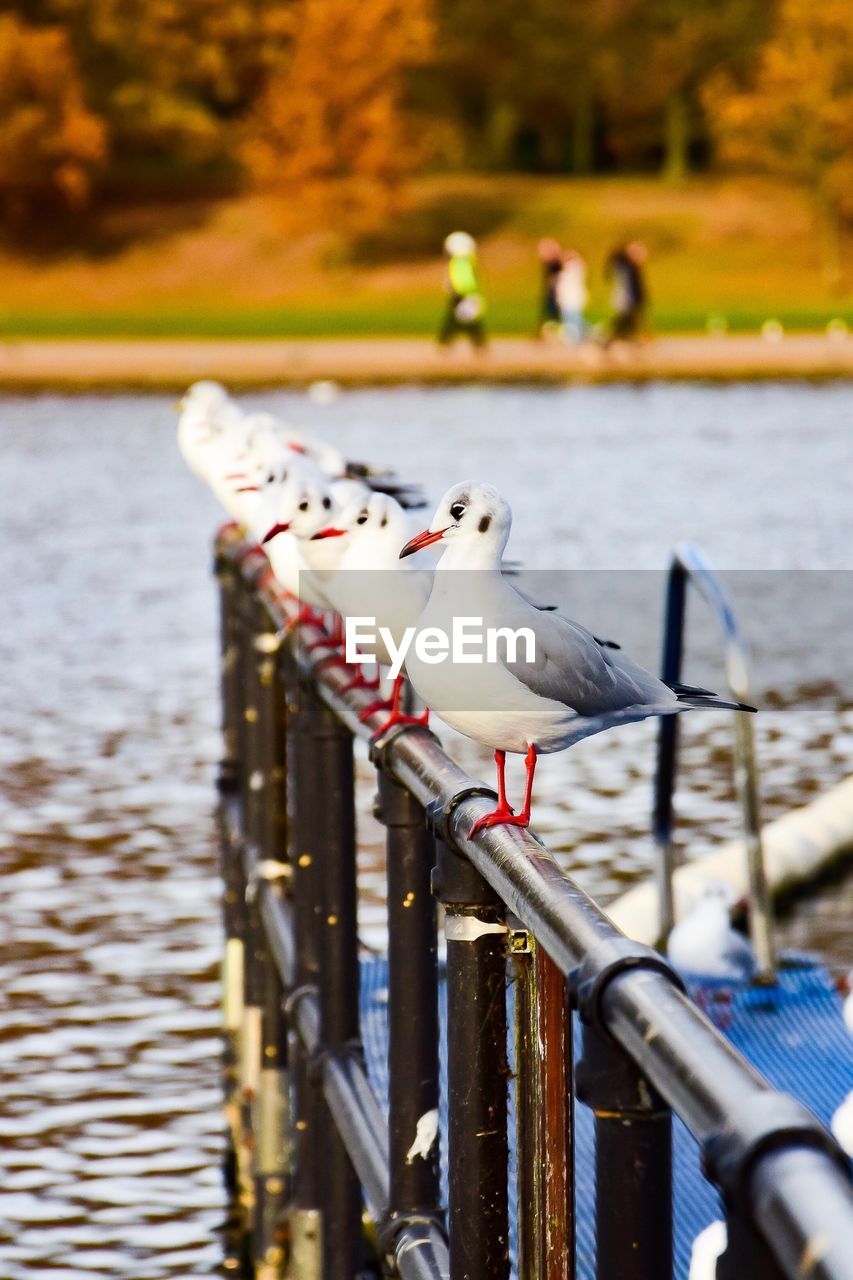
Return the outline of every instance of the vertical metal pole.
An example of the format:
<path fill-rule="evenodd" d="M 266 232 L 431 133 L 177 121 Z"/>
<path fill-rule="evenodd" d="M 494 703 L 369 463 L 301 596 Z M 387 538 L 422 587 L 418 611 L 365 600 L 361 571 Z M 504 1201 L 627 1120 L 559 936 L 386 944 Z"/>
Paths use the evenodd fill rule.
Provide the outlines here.
<path fill-rule="evenodd" d="M 225 1112 L 229 1133 L 229 1142 L 225 1167 L 226 1185 L 235 1196 L 239 1190 L 237 1154 L 240 1143 L 239 1062 L 239 1039 L 243 1013 L 245 906 L 245 887 L 239 849 L 235 849 L 230 837 L 228 805 L 238 799 L 240 794 L 239 743 L 239 722 L 242 715 L 239 652 L 239 629 L 234 571 L 222 556 L 217 560 L 216 573 L 220 591 L 221 681 L 223 752 L 218 779 L 220 798 L 220 862 L 223 885 L 223 921 L 225 944 L 222 967 L 223 1081 Z"/>
<path fill-rule="evenodd" d="M 287 1030 L 282 983 L 266 937 L 263 933 L 263 979 L 260 1071 L 255 1119 L 255 1251 L 257 1280 L 281 1280 L 285 1264 L 285 1211 L 290 1195 L 291 1144 Z M 258 602 L 256 614 L 255 645 L 256 694 L 259 717 L 256 725 L 259 742 L 255 791 L 260 799 L 257 827 L 258 854 L 264 868 L 265 892 L 280 895 L 289 878 L 286 838 L 285 739 L 286 700 L 275 662 L 275 637 L 264 609 Z"/>
<path fill-rule="evenodd" d="M 258 1203 L 258 1192 L 263 1192 L 263 1184 L 258 1181 L 256 1164 L 259 1096 L 262 1059 L 262 1032 L 266 969 L 270 963 L 254 884 L 245 894 L 246 914 L 246 942 L 244 972 L 244 1002 L 241 1037 L 241 1070 L 245 1148 L 240 1160 L 245 1164 L 248 1204 L 252 1212 L 252 1255 L 257 1261 L 264 1248 L 257 1231 L 258 1219 L 263 1220 L 264 1210 Z M 243 582 L 240 605 L 242 638 L 240 647 L 243 697 L 241 793 L 243 798 L 243 837 L 259 853 L 263 821 L 262 790 L 258 783 L 263 771 L 263 748 L 261 732 L 262 691 L 259 678 L 256 639 L 258 624 L 258 606 L 248 586 Z"/>
<path fill-rule="evenodd" d="M 658 747 L 654 788 L 653 819 L 653 834 L 658 853 L 657 872 L 659 907 L 658 935 L 661 941 L 667 938 L 674 924 L 673 877 L 675 867 L 675 850 L 673 840 L 673 797 L 676 779 L 679 720 L 677 715 L 660 716 L 658 732 Z M 682 565 L 676 559 L 671 565 L 668 579 L 665 612 L 665 625 L 661 677 L 667 684 L 680 680 L 683 648 L 687 576 Z"/>
<path fill-rule="evenodd" d="M 293 1000 L 302 990 L 319 991 L 319 810 L 309 700 L 299 685 L 297 667 L 292 657 L 286 651 L 283 655 L 287 693 L 287 718 L 288 822 L 293 873 L 291 885 L 296 959 L 295 989 L 288 995 Z M 293 1039 L 294 1132 L 295 1136 L 294 1188 L 290 1218 L 291 1240 L 291 1269 L 294 1275 L 315 1280 L 322 1274 L 322 1228 L 320 1210 L 322 1093 L 302 1040 Z"/>
<path fill-rule="evenodd" d="M 735 713 L 735 765 L 736 785 L 744 818 L 744 837 L 746 849 L 749 890 L 749 931 L 757 959 L 760 979 L 771 983 L 775 977 L 776 957 L 773 924 L 773 906 L 765 869 L 762 842 L 760 805 L 753 725 L 750 714 Z M 749 687 L 745 680 L 740 684 L 733 684 L 730 673 L 729 683 L 735 696 L 742 701 L 749 701 Z"/>
<path fill-rule="evenodd" d="M 577 1096 L 593 1109 L 595 1117 L 596 1273 L 598 1280 L 671 1280 L 673 1264 L 672 1181 L 672 1134 L 670 1109 L 606 1032 L 586 1024 L 583 1030 L 583 1055 L 577 1069 Z"/>
<path fill-rule="evenodd" d="M 392 1232 L 396 1221 L 409 1217 L 439 1217 L 440 1207 L 438 1107 L 439 1103 L 439 1038 L 436 910 L 430 880 L 435 858 L 435 840 L 426 827 L 424 810 L 408 792 L 380 769 L 378 773 L 378 815 L 387 828 L 386 843 L 389 958 L 389 1110 L 390 1198 L 387 1224 Z"/>
<path fill-rule="evenodd" d="M 516 965 L 516 1095 L 519 1276 L 547 1280 L 573 1280 L 575 1273 L 573 1057 L 571 1013 L 568 1006 L 565 979 L 541 947 L 524 929 L 511 932 L 511 949 Z"/>
<path fill-rule="evenodd" d="M 446 908 L 448 1027 L 449 1194 L 450 1280 L 505 1280 L 509 1276 L 507 1095 L 506 936 L 503 904 L 471 864 L 439 841 L 433 890 Z"/>
<path fill-rule="evenodd" d="M 316 786 L 312 800 L 318 810 L 321 904 L 320 926 L 321 1040 L 323 1050 L 336 1055 L 360 1050 L 359 990 L 360 986 L 357 928 L 357 880 L 355 831 L 353 742 L 349 732 L 311 690 L 303 693 L 312 728 Z M 326 1280 L 353 1280 L 361 1271 L 361 1188 L 353 1166 L 327 1106 L 321 1111 L 323 1248 L 323 1273 Z"/>

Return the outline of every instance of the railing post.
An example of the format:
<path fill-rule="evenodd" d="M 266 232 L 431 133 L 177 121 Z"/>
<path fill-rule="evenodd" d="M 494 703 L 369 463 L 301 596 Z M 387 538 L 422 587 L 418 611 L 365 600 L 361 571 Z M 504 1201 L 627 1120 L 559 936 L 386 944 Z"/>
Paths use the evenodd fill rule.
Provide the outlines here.
<path fill-rule="evenodd" d="M 295 707 L 288 705 L 289 720 L 296 714 L 296 742 L 288 748 L 289 771 L 293 757 L 289 791 L 293 837 L 293 891 L 297 960 L 297 986 L 290 999 L 294 999 L 306 988 L 319 992 L 321 1014 L 320 1053 L 346 1054 L 359 1047 L 359 978 L 356 908 L 356 882 L 352 736 L 319 700 L 309 684 L 299 686 Z M 361 1266 L 361 1189 L 342 1141 L 323 1099 L 317 1062 L 310 1062 L 300 1047 L 296 1063 L 297 1144 L 294 1240 L 294 1273 L 329 1280 L 352 1280 Z"/>
<path fill-rule="evenodd" d="M 290 1197 L 291 1138 L 288 1063 L 288 1032 L 284 1009 L 284 990 L 261 920 L 257 920 L 263 953 L 261 1051 L 255 1123 L 255 1252 L 258 1280 L 277 1280 L 285 1274 L 285 1209 Z M 287 858 L 286 779 L 286 699 L 275 658 L 278 642 L 261 602 L 256 607 L 256 628 L 254 632 L 258 750 L 250 786 L 261 803 L 255 819 L 259 874 L 264 881 L 266 892 L 280 895 L 292 872 Z"/>
<path fill-rule="evenodd" d="M 291 889 L 296 967 L 294 989 L 287 994 L 291 1006 L 304 993 L 319 994 L 319 800 L 309 701 L 299 682 L 298 670 L 292 656 L 284 650 L 282 663 L 286 673 L 287 723 L 288 822 L 292 871 Z M 291 1263 L 293 1274 L 316 1280 L 322 1276 L 321 1172 L 320 1159 L 322 1092 L 301 1038 L 294 1039 L 293 1087 L 294 1093 L 294 1188 L 290 1215 Z"/>
<path fill-rule="evenodd" d="M 514 928 L 510 932 L 510 949 L 515 965 L 516 1063 L 516 1104 L 519 1276 L 539 1280 L 573 1280 L 575 1273 L 573 1061 L 571 1012 L 568 1006 L 565 978 L 528 931 Z"/>
<path fill-rule="evenodd" d="M 357 927 L 357 875 L 354 802 L 354 769 L 352 736 L 331 710 L 319 701 L 313 690 L 302 695 L 309 703 L 313 731 L 316 777 L 322 788 L 313 798 L 319 810 L 321 905 L 320 927 L 321 1041 L 323 1051 L 339 1055 L 360 1053 L 360 982 Z M 353 1280 L 361 1271 L 361 1188 L 350 1159 L 327 1106 L 321 1112 L 324 1280 Z"/>
<path fill-rule="evenodd" d="M 439 1145 L 438 1117 L 439 1099 L 439 1038 L 436 909 L 430 882 L 435 856 L 435 840 L 426 827 L 424 810 L 410 794 L 379 768 L 377 815 L 386 827 L 389 987 L 388 1021 L 390 1198 L 386 1226 L 391 1236 L 407 1218 L 440 1218 Z"/>
<path fill-rule="evenodd" d="M 506 1280 L 509 1274 L 507 1093 L 506 934 L 503 903 L 469 861 L 438 840 L 433 890 L 446 909 L 448 1040 L 449 1239 L 451 1280 Z"/>
<path fill-rule="evenodd" d="M 239 617 L 237 611 L 238 588 L 234 572 L 224 558 L 219 558 L 215 567 L 220 593 L 221 678 L 223 752 L 218 778 L 220 801 L 219 823 L 221 876 L 223 883 L 223 921 L 225 944 L 222 967 L 223 1065 L 223 1086 L 225 1113 L 229 1134 L 225 1173 L 227 1186 L 235 1196 L 241 1191 L 238 1164 L 241 1139 L 239 1044 L 243 1013 L 245 934 L 245 879 L 239 850 L 234 847 L 229 830 L 226 805 L 240 796 L 239 727 L 242 707 Z"/>
<path fill-rule="evenodd" d="M 658 921 L 658 938 L 664 941 L 674 926 L 673 876 L 676 864 L 673 837 L 673 800 L 677 763 L 679 715 L 661 715 L 658 730 L 658 747 L 654 788 L 653 833 L 658 855 L 657 867 L 659 916 Z M 664 682 L 673 683 L 680 679 L 683 651 L 687 575 L 679 560 L 672 563 L 668 575 L 661 677 Z"/>
<path fill-rule="evenodd" d="M 605 1030 L 588 1023 L 583 1026 L 583 1052 L 577 1067 L 577 1097 L 593 1109 L 595 1120 L 596 1277 L 600 1280 L 671 1280 L 673 1265 L 672 1177 L 672 1130 L 670 1109 Z"/>

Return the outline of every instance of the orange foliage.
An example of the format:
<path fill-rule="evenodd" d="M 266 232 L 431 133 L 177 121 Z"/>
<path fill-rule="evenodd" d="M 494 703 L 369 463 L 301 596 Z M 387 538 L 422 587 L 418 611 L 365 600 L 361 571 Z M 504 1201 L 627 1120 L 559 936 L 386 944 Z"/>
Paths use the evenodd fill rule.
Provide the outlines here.
<path fill-rule="evenodd" d="M 417 161 L 418 149 L 404 106 L 406 70 L 425 57 L 433 32 L 426 0 L 301 0 L 291 57 L 286 70 L 272 77 L 251 115 L 246 134 L 245 159 L 259 186 L 287 197 L 292 221 L 334 216 L 353 225 L 389 211 L 402 179 Z"/>
<path fill-rule="evenodd" d="M 853 216 L 853 0 L 781 0 L 776 30 L 761 51 L 755 74 L 747 88 L 721 77 L 708 86 L 704 101 L 724 158 L 737 165 L 762 168 L 791 177 L 809 187 L 827 212 Z"/>
<path fill-rule="evenodd" d="M 103 122 L 86 108 L 80 76 L 65 31 L 59 28 L 31 28 L 10 14 L 0 16 L 0 191 L 9 210 L 25 209 L 42 196 L 58 195 L 73 208 L 84 203 L 89 194 L 91 174 L 106 154 L 106 132 Z"/>

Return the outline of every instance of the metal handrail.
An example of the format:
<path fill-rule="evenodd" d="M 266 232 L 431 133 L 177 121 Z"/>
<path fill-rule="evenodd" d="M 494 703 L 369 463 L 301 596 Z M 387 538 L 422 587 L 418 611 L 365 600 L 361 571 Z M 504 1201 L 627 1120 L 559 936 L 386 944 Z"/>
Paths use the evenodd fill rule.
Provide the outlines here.
<path fill-rule="evenodd" d="M 682 670 L 687 592 L 690 583 L 709 607 L 719 624 L 728 689 L 736 701 L 751 702 L 748 650 L 731 603 L 720 582 L 697 547 L 687 543 L 677 546 L 672 556 L 667 583 L 661 679 L 669 683 L 679 682 Z M 742 813 L 748 875 L 749 929 L 758 965 L 758 979 L 769 982 L 773 979 L 776 967 L 772 907 L 763 858 L 758 774 L 752 717 L 748 715 L 734 714 L 734 748 L 736 788 Z M 673 880 L 676 862 L 673 797 L 677 771 L 679 715 L 660 717 L 653 808 L 653 833 L 658 852 L 657 866 L 660 940 L 665 940 L 675 923 Z"/>
<path fill-rule="evenodd" d="M 640 1245 L 627 1232 L 628 1255 L 621 1240 L 627 1221 L 640 1234 L 643 1221 L 669 1214 L 669 1108 L 677 1113 L 702 1147 L 705 1172 L 723 1191 L 728 1219 L 730 1274 L 760 1274 L 744 1264 L 737 1273 L 738 1251 L 747 1246 L 767 1261 L 761 1276 L 802 1277 L 805 1258 L 814 1280 L 853 1280 L 853 1193 L 847 1163 L 831 1136 L 802 1106 L 771 1088 L 690 1002 L 667 963 L 654 952 L 625 938 L 594 901 L 564 874 L 549 851 L 527 830 L 494 826 L 469 839 L 470 824 L 488 806 L 484 788 L 461 769 L 426 729 L 405 727 L 376 742 L 376 719 L 360 720 L 373 695 L 349 686 L 350 670 L 324 664 L 323 654 L 298 642 L 289 647 L 288 661 L 297 663 L 301 683 L 353 737 L 370 743 L 373 763 L 425 808 L 445 856 L 482 878 L 483 889 L 466 898 L 464 885 L 446 888 L 455 871 L 440 873 L 437 889 L 456 923 L 448 941 L 449 1001 L 460 993 L 456 953 L 476 938 L 480 965 L 488 967 L 487 947 L 500 927 L 491 902 L 500 902 L 544 950 L 562 974 L 584 1023 L 585 1097 L 595 1109 L 599 1165 L 609 1153 L 607 1198 L 600 1204 L 598 1275 L 665 1280 L 671 1269 L 671 1241 L 650 1237 Z M 234 531 L 220 536 L 219 559 L 265 609 L 271 626 L 282 630 L 289 619 L 262 555 L 255 556 Z M 452 1251 L 464 1231 L 451 1184 L 450 1275 L 464 1274 Z M 470 1095 L 478 1083 L 489 1084 L 482 1062 L 459 1062 Z M 463 1103 L 453 1092 L 455 1045 L 450 1041 L 451 1171 L 454 1163 L 454 1109 Z M 440 1257 L 441 1233 L 431 1227 L 434 1270 L 418 1270 L 417 1275 L 447 1275 Z M 407 1277 L 419 1249 L 396 1250 L 400 1273 Z M 463 1206 L 475 1215 L 483 1211 L 476 1185 Z M 299 640 L 319 639 L 317 628 L 299 627 Z M 616 1058 L 618 1071 L 596 1070 L 595 1063 Z M 492 1009 L 471 1028 L 474 1036 L 482 1035 Z M 474 1236 L 488 1227 L 482 1215 L 469 1225 Z M 629 1146 L 644 1129 L 642 1158 Z M 627 1269 L 607 1268 L 612 1249 Z M 342 1099 L 323 1085 L 332 1110 Z M 264 910 L 266 928 L 277 931 L 272 912 Z M 325 1062 L 322 1044 L 313 1043 L 311 1052 Z M 606 1215 L 617 1210 L 621 1218 L 616 1228 Z M 347 1147 L 357 1168 L 360 1154 Z M 649 1165 L 649 1142 L 656 1153 Z"/>

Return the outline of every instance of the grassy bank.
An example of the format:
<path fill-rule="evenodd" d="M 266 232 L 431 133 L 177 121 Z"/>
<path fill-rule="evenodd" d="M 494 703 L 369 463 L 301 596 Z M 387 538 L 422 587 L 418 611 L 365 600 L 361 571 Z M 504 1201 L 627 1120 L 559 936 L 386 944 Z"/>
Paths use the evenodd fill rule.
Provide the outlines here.
<path fill-rule="evenodd" d="M 619 240 L 640 235 L 651 247 L 650 277 L 655 328 L 670 332 L 701 332 L 711 317 L 723 317 L 731 332 L 752 332 L 771 316 L 793 330 L 822 329 L 831 316 L 853 321 L 853 289 L 831 295 L 824 285 L 820 248 L 809 203 L 802 194 L 770 181 L 701 178 L 673 191 L 654 179 L 585 180 L 471 176 L 425 179 L 413 186 L 404 211 L 387 229 L 348 243 L 330 233 L 294 239 L 285 234 L 275 204 L 258 198 L 181 202 L 110 210 L 88 229 L 81 246 L 6 244 L 0 247 L 0 334 L 6 337 L 279 337 L 423 335 L 433 333 L 442 304 L 443 268 L 437 250 L 447 229 L 463 225 L 478 235 L 493 332 L 524 335 L 534 327 L 538 286 L 535 242 L 546 233 L 583 250 L 590 264 L 593 320 L 605 313 L 608 293 L 600 271 L 609 249 Z M 851 244 L 845 245 L 849 279 L 853 278 Z"/>

